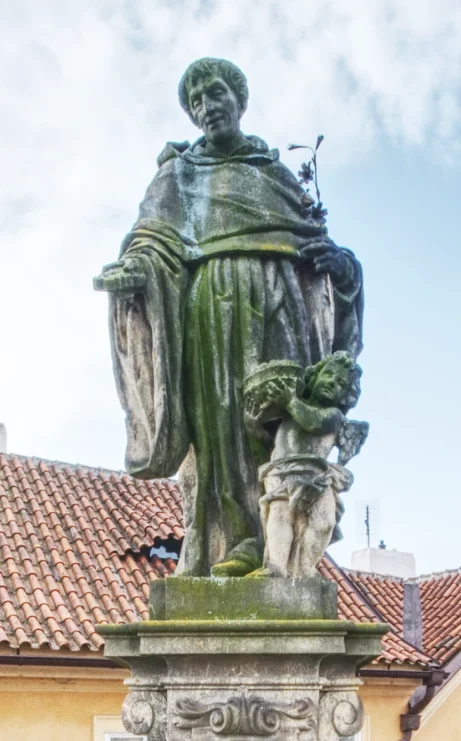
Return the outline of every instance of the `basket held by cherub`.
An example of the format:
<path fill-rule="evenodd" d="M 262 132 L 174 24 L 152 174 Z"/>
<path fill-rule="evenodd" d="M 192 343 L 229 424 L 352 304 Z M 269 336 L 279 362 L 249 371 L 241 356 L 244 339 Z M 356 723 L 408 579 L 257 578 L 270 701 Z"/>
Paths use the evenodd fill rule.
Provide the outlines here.
<path fill-rule="evenodd" d="M 259 503 L 265 540 L 264 568 L 252 574 L 296 577 L 315 576 L 317 564 L 329 544 L 342 538 L 339 523 L 345 508 L 338 494 L 351 488 L 354 476 L 343 465 L 359 452 L 368 434 L 368 423 L 348 420 L 345 415 L 358 402 L 361 370 L 350 353 L 339 351 L 305 370 L 296 364 L 286 361 L 268 363 L 261 366 L 245 381 L 244 394 L 247 423 L 250 433 L 261 440 L 267 435 L 266 428 L 277 424 L 270 461 L 260 467 L 259 472 L 263 493 Z M 334 446 L 339 450 L 338 463 L 332 463 L 327 460 Z"/>

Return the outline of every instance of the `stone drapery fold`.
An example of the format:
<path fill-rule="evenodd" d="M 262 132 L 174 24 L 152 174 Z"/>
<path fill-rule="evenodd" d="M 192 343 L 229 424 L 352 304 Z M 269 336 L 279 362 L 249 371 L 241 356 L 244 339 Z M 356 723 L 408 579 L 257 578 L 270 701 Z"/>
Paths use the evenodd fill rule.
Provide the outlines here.
<path fill-rule="evenodd" d="M 184 410 L 183 389 L 183 331 L 186 293 L 189 281 L 189 274 L 183 263 L 173 254 L 144 238 L 137 238 L 123 253 L 140 261 L 147 275 L 147 282 L 143 292 L 128 300 L 110 296 L 110 333 L 114 371 L 119 398 L 126 415 L 127 441 L 125 464 L 130 474 L 140 478 L 151 479 L 175 474 L 187 452 L 189 440 Z"/>

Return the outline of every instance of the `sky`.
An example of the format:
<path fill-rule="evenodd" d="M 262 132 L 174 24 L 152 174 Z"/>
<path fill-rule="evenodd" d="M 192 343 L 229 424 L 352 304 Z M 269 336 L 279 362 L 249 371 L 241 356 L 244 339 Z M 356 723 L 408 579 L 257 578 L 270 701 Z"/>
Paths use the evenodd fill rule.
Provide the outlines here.
<path fill-rule="evenodd" d="M 326 137 L 319 152 L 319 180 L 331 237 L 340 245 L 352 248 L 364 267 L 366 297 L 362 397 L 353 417 L 370 421 L 370 436 L 360 456 L 351 463 L 356 483 L 345 496 L 344 540 L 331 548 L 332 557 L 349 567 L 351 551 L 365 546 L 364 509 L 368 502 L 372 507 L 371 543 L 415 553 L 418 574 L 460 567 L 461 486 L 460 481 L 460 331 L 461 59 L 461 5 L 458 0 L 289 0 L 166 0 L 0 0 L 0 149 L 0 324 L 1 330 L 0 419 L 8 428 L 8 452 L 122 470 L 126 430 L 113 381 L 107 325 L 107 297 L 92 290 L 92 277 L 117 257 L 120 242 L 136 219 L 138 204 L 156 171 L 156 158 L 166 141 L 195 140 L 199 134 L 177 103 L 177 84 L 188 63 L 202 56 L 223 56 L 241 66 L 249 81 L 250 99 L 241 130 L 258 135 L 280 150 L 282 159 L 296 173 L 303 151 L 287 152 L 287 143 L 313 143 L 320 132 Z"/>

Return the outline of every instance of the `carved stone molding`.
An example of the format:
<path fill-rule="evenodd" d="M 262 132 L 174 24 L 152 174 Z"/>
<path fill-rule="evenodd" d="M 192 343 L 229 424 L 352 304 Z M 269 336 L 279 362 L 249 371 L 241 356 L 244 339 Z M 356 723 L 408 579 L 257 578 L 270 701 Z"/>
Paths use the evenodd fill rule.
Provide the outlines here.
<path fill-rule="evenodd" d="M 352 736 L 360 731 L 362 727 L 364 718 L 363 707 L 361 700 L 357 693 L 352 691 L 333 691 L 331 692 L 326 692 L 321 698 L 319 706 L 319 741 L 337 741 L 338 738 Z"/>
<path fill-rule="evenodd" d="M 131 691 L 125 699 L 122 708 L 122 721 L 127 731 L 135 735 L 150 734 L 158 741 L 166 741 L 166 698 L 162 693 L 145 690 Z"/>
<path fill-rule="evenodd" d="M 176 717 L 173 722 L 178 729 L 200 729 L 222 737 L 233 736 L 237 738 L 251 736 L 284 738 L 285 733 L 296 731 L 309 731 L 315 729 L 315 706 L 311 699 L 297 699 L 290 703 L 278 703 L 255 696 L 241 694 L 232 697 L 225 702 L 216 701 L 205 703 L 189 698 L 177 701 L 175 709 Z"/>

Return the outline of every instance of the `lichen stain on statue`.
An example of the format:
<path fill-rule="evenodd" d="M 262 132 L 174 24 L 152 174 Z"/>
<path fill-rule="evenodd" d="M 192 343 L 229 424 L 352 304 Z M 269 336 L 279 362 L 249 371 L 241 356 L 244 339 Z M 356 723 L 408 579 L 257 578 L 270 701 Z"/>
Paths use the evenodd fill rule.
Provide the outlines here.
<path fill-rule="evenodd" d="M 180 103 L 203 134 L 194 144 L 169 142 L 158 159 L 158 170 L 140 206 L 139 217 L 122 244 L 118 261 L 105 267 L 93 285 L 110 294 L 110 327 L 115 377 L 120 400 L 126 415 L 127 438 L 126 467 L 130 474 L 142 478 L 166 477 L 180 470 L 186 533 L 177 574 L 243 576 L 252 573 L 310 575 L 328 542 L 339 535 L 337 526 L 342 506 L 339 496 L 353 480 L 342 464 L 357 451 L 367 432 L 364 424 L 345 421 L 345 389 L 351 389 L 359 373 L 356 360 L 362 345 L 363 288 L 361 267 L 351 251 L 337 246 L 328 236 L 321 203 L 317 209 L 296 178 L 260 137 L 243 135 L 239 123 L 249 101 L 245 75 L 231 62 L 206 58 L 191 64 L 178 86 Z M 339 464 L 328 463 L 328 454 L 335 444 L 340 450 Z M 245 392 L 251 387 L 262 378 L 257 395 Z M 284 538 L 274 543 L 275 528 L 283 529 Z"/>

